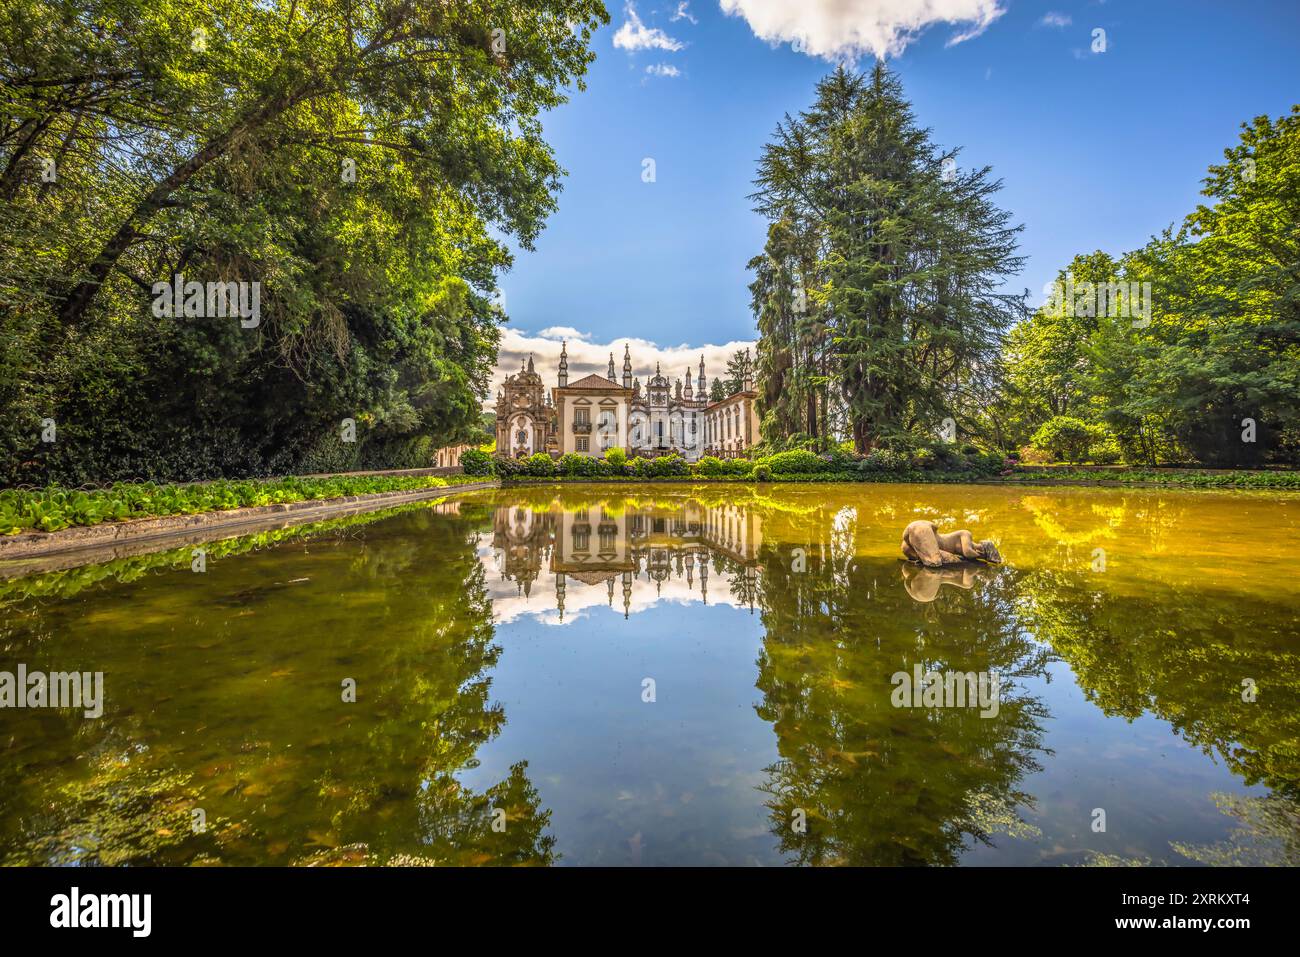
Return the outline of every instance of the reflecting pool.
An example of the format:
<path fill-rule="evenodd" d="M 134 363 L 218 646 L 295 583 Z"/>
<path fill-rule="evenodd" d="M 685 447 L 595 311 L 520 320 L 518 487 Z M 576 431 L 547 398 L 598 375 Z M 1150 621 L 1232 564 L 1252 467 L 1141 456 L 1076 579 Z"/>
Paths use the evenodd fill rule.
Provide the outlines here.
<path fill-rule="evenodd" d="M 0 864 L 82 864 L 1031 865 L 1300 863 L 1300 497 L 1280 494 L 972 486 L 668 484 L 523 486 L 212 544 L 201 564 L 187 548 L 0 581 L 0 673 L 103 672 L 102 716 L 67 707 L 0 707 Z M 900 561 L 900 530 L 918 517 L 996 540 L 1006 565 L 925 571 Z M 954 699 L 931 673 L 994 680 L 993 700 Z"/>

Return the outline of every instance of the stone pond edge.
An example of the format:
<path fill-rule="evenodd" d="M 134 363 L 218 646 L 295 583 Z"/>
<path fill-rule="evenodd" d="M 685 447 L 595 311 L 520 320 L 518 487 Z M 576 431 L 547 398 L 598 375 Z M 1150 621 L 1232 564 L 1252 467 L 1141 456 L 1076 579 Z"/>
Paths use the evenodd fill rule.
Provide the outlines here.
<path fill-rule="evenodd" d="M 126 544 L 165 542 L 172 539 L 183 540 L 199 533 L 215 538 L 227 537 L 226 533 L 246 534 L 259 528 L 285 527 L 313 522 L 347 512 L 362 512 L 465 492 L 499 487 L 499 480 L 492 479 L 461 484 L 412 490 L 400 490 L 189 514 L 144 518 L 85 527 L 79 526 L 52 532 L 25 532 L 11 537 L 0 537 L 0 562 L 112 548 Z"/>

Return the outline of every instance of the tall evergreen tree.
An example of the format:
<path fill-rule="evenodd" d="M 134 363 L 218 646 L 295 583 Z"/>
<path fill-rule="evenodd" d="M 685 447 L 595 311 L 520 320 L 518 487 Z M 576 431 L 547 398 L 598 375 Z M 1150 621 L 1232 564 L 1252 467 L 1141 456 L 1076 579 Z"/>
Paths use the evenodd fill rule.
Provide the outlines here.
<path fill-rule="evenodd" d="M 748 358 L 745 350 L 736 350 L 727 361 L 727 376 L 723 381 L 723 386 L 726 396 L 732 395 L 741 390 L 749 373 L 749 367 L 752 363 L 752 359 Z"/>
<path fill-rule="evenodd" d="M 781 376 L 781 389 L 795 392 L 804 407 L 801 430 L 814 437 L 849 435 L 860 453 L 895 433 L 936 429 L 944 417 L 960 418 L 971 391 L 984 386 L 983 372 L 996 364 L 1003 332 L 1023 313 L 1023 297 L 1002 292 L 1002 283 L 1022 265 L 1009 215 L 992 204 L 1000 183 L 989 178 L 989 169 L 958 170 L 955 151 L 940 151 L 915 122 L 897 77 L 879 62 L 868 76 L 840 68 L 819 82 L 813 107 L 794 119 L 787 117 L 763 152 L 756 181 L 756 209 L 771 219 L 766 260 L 751 288 L 759 322 L 764 422 L 769 432 L 792 424 L 789 402 L 772 402 L 771 375 Z"/>

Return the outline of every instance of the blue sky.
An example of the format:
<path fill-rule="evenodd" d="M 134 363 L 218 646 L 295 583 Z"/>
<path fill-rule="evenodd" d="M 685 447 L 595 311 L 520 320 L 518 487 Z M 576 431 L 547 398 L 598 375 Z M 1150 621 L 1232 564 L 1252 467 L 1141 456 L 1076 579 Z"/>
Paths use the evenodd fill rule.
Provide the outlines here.
<path fill-rule="evenodd" d="M 942 146 L 962 146 L 961 165 L 988 165 L 1006 183 L 999 200 L 1021 224 L 1026 270 L 1012 285 L 1039 291 L 1074 254 L 1100 248 L 1115 254 L 1134 248 L 1193 209 L 1205 170 L 1235 140 L 1240 123 L 1258 114 L 1283 115 L 1300 99 L 1300 2 L 1180 0 L 692 0 L 608 4 L 612 24 L 596 33 L 587 89 L 545 119 L 547 137 L 568 173 L 558 207 L 532 253 L 521 251 L 501 284 L 509 316 L 500 365 L 509 372 L 531 351 L 549 382 L 557 348 L 545 341 L 570 330 L 571 369 L 602 372 L 608 351 L 631 339 L 639 376 L 658 358 L 676 375 L 688 356 L 708 355 L 710 376 L 721 373 L 720 356 L 755 337 L 745 263 L 762 248 L 765 226 L 747 200 L 757 157 L 779 119 L 809 106 L 815 84 L 839 58 L 855 55 L 864 69 L 885 49 L 921 122 Z M 1093 29 L 1105 30 L 1106 51 L 1092 53 Z M 646 157 L 655 161 L 655 182 L 641 178 Z"/>

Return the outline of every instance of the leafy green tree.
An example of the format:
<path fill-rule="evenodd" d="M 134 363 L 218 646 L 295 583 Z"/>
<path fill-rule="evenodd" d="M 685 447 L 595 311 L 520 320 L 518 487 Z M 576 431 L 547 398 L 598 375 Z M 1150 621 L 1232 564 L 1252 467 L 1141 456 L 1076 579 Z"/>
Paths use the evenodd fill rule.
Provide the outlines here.
<path fill-rule="evenodd" d="M 1117 281 L 1120 266 L 1106 253 L 1099 251 L 1076 257 L 1067 268 L 1058 273 L 1046 302 L 1009 331 L 1003 351 L 1006 373 L 1004 387 L 1012 407 L 1008 423 L 1013 444 L 1023 444 L 1042 423 L 1055 416 L 1091 417 L 1092 359 L 1090 350 L 1101 321 L 1096 315 L 1095 298 L 1085 296 L 1076 303 L 1074 291 L 1102 286 Z"/>
<path fill-rule="evenodd" d="M 748 264 L 757 277 L 750 286 L 752 306 L 760 333 L 756 351 L 756 378 L 760 391 L 761 429 L 764 440 L 776 444 L 794 434 L 816 434 L 819 426 L 818 397 L 825 390 L 815 384 L 814 375 L 819 366 L 809 352 L 819 340 L 809 313 L 808 291 L 800 272 L 809 257 L 800 257 L 800 244 L 791 219 L 783 218 L 769 225 L 765 254 L 755 257 Z"/>
<path fill-rule="evenodd" d="M 1035 433 L 1031 441 L 1038 448 L 1049 452 L 1057 459 L 1073 463 L 1082 461 L 1087 458 L 1094 436 L 1087 423 L 1073 416 L 1056 416 L 1046 421 Z"/>
<path fill-rule="evenodd" d="M 1202 462 L 1230 465 L 1297 459 L 1300 449 L 1300 317 L 1300 105 L 1278 121 L 1262 116 L 1243 126 L 1239 144 L 1225 151 L 1225 163 L 1210 167 L 1203 194 L 1212 202 L 1198 206 L 1177 231 L 1170 230 L 1128 258 L 1128 269 L 1153 283 L 1153 313 L 1148 326 L 1109 322 L 1097 378 L 1099 400 L 1118 432 L 1135 422 L 1159 429 L 1165 442 Z"/>
<path fill-rule="evenodd" d="M 1278 121 L 1260 116 L 1244 126 L 1239 143 L 1225 152 L 1225 163 L 1211 167 L 1203 193 L 1211 200 L 1140 249 L 1114 259 L 1100 252 L 1076 258 L 1066 272 L 1075 282 L 1120 283 L 1150 291 L 1141 314 L 1110 308 L 1062 316 L 1043 308 L 1011 331 L 1003 357 L 1007 383 L 997 409 L 1017 443 L 1054 415 L 1069 415 L 1106 428 L 1126 460 L 1149 463 L 1194 461 L 1223 465 L 1252 465 L 1300 460 L 1300 311 L 1300 187 L 1300 106 Z"/>
<path fill-rule="evenodd" d="M 7 479 L 93 481 L 122 477 L 180 478 L 373 464 L 415 464 L 431 447 L 465 437 L 477 424 L 495 358 L 500 312 L 491 302 L 498 275 L 511 264 L 507 238 L 528 250 L 554 205 L 562 172 L 542 136 L 541 115 L 582 85 L 592 29 L 608 19 L 599 0 L 546 0 L 524 7 L 495 0 L 461 0 L 421 5 L 398 0 L 217 1 L 17 0 L 0 11 L 0 90 L 7 108 L 0 124 L 0 225 L 8 237 L 0 256 L 0 475 Z M 262 315 L 253 328 L 212 316 L 155 315 L 153 285 L 180 273 L 190 280 L 259 283 Z M 39 443 L 39 422 L 58 422 L 59 442 Z M 355 442 L 339 438 L 344 418 L 355 424 Z"/>

